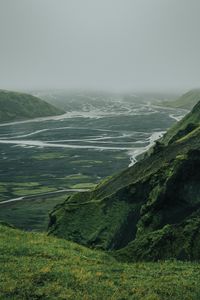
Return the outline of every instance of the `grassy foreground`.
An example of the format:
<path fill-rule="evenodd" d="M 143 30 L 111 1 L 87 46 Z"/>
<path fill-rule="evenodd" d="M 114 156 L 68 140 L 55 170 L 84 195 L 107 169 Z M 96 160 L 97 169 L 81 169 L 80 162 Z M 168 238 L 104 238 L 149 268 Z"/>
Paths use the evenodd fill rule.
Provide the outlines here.
<path fill-rule="evenodd" d="M 110 256 L 102 252 L 91 250 L 70 242 L 52 237 L 48 237 L 44 234 L 32 233 L 28 233 L 0 225 L 0 262 L 1 266 L 0 273 L 0 299 L 32 299 L 78 299 L 137 299 L 152 300 L 179 299 L 181 300 L 200 299 L 200 264 L 187 263 L 172 261 L 156 263 L 140 263 L 130 264 L 118 263 Z"/>

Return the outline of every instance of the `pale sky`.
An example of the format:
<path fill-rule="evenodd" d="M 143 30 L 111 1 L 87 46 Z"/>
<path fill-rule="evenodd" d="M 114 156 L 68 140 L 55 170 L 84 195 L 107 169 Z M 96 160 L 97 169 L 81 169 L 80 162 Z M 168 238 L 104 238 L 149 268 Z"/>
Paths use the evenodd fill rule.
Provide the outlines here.
<path fill-rule="evenodd" d="M 191 88 L 200 87 L 200 0 L 0 0 L 0 89 L 49 89 L 60 88 L 64 89 L 73 88 L 120 90 L 160 90 L 187 90 Z"/>

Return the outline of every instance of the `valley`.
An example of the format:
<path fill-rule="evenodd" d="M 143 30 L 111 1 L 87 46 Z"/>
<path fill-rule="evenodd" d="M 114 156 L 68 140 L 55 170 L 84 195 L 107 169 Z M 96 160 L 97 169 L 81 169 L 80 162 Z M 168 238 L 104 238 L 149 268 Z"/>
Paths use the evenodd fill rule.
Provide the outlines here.
<path fill-rule="evenodd" d="M 53 0 L 0 0 L 0 183 L 0 300 L 200 300 L 200 76 L 199 51 L 200 1 L 138 0 L 117 1 L 113 0 L 63 0 L 59 1 Z"/>
<path fill-rule="evenodd" d="M 93 189 L 102 179 L 130 166 L 136 162 L 137 155 L 145 151 L 174 123 L 185 114 L 185 110 L 157 107 L 150 103 L 149 97 L 140 99 L 135 96 L 122 97 L 99 95 L 73 95 L 71 102 L 65 100 L 66 95 L 62 96 L 62 106 L 59 93 L 57 101 L 67 112 L 63 115 L 0 124 L 0 143 L 1 155 L 0 162 L 1 166 L 0 173 L 0 198 L 1 206 L 0 219 L 29 230 L 46 230 L 45 226 L 38 224 L 38 219 L 42 221 L 42 217 L 38 215 L 38 210 L 48 218 L 48 211 L 45 204 L 49 201 L 50 211 L 56 203 L 60 203 L 67 194 L 75 191 Z M 31 218 L 37 220 L 35 223 L 29 219 L 32 212 Z M 23 214 L 24 223 L 19 223 Z M 21 201 L 12 201 L 12 199 L 20 199 L 24 197 Z M 49 102 L 50 96 L 43 96 Z M 15 211 L 20 211 L 18 216 Z M 47 198 L 49 196 L 49 200 L 42 201 Z M 10 200 L 13 202 L 5 202 Z"/>

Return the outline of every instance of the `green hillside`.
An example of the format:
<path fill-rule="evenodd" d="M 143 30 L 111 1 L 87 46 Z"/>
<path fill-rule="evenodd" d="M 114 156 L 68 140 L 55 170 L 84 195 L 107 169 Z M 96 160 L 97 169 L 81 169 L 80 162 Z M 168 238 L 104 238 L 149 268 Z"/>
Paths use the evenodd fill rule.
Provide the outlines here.
<path fill-rule="evenodd" d="M 153 149 L 151 154 L 130 168 L 104 181 L 93 191 L 71 196 L 62 204 L 57 206 L 52 212 L 50 216 L 49 233 L 90 247 L 106 250 L 111 250 L 118 259 L 131 261 L 168 259 L 175 258 L 183 260 L 200 260 L 200 254 L 200 138 L 200 101 L 190 113 L 164 136 Z"/>
<path fill-rule="evenodd" d="M 186 93 L 174 101 L 165 101 L 160 104 L 166 106 L 167 106 L 175 108 L 181 108 L 191 110 L 200 100 L 200 89 L 195 89 L 197 90 L 192 90 Z"/>
<path fill-rule="evenodd" d="M 117 262 L 114 258 L 105 253 L 89 249 L 64 240 L 46 236 L 45 234 L 28 233 L 0 225 L 0 255 L 1 265 L 0 288 L 0 299 L 5 300 L 9 299 L 18 300 L 33 300 L 40 299 L 44 300 L 73 299 L 80 300 L 84 299 L 115 300 L 129 299 L 140 300 L 178 300 L 199 299 L 200 291 L 200 271 L 199 264 L 170 261 L 155 263 L 139 263 L 129 264 Z"/>
<path fill-rule="evenodd" d="M 34 118 L 39 117 L 43 117 L 62 114 L 65 112 L 61 110 L 48 103 L 38 98 L 31 95 L 17 92 L 12 92 L 8 91 L 0 90 L 0 122 L 4 122 Z"/>
<path fill-rule="evenodd" d="M 182 137 L 187 136 L 190 132 L 194 134 L 197 132 L 193 129 L 196 129 L 198 133 L 200 122 L 200 102 L 198 102 L 192 110 L 192 111 L 185 116 L 181 121 L 177 123 L 169 129 L 167 133 L 166 133 L 161 141 L 163 143 L 166 145 L 175 141 L 176 140 L 180 139 Z"/>

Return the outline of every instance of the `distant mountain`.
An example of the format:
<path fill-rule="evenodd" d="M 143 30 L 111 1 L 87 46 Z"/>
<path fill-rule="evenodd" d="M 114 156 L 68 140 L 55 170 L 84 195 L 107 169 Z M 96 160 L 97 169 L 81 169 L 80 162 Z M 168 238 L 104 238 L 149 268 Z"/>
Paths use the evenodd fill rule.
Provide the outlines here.
<path fill-rule="evenodd" d="M 110 251 L 120 260 L 129 261 L 169 259 L 173 258 L 185 260 L 200 260 L 200 101 L 189 114 L 167 132 L 161 140 L 156 143 L 151 152 L 145 158 L 121 173 L 107 179 L 97 186 L 95 190 L 71 196 L 62 204 L 57 206 L 50 215 L 49 233 L 91 247 Z"/>
<path fill-rule="evenodd" d="M 200 89 L 195 89 L 197 90 L 192 90 L 186 93 L 174 101 L 167 101 L 161 102 L 161 106 L 162 105 L 175 108 L 181 108 L 190 110 L 191 109 L 200 101 Z"/>
<path fill-rule="evenodd" d="M 0 122 L 4 122 L 34 118 L 39 117 L 43 117 L 63 114 L 64 112 L 63 110 L 59 109 L 52 105 L 38 98 L 28 94 L 23 93 L 0 90 Z"/>

